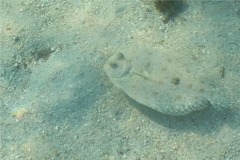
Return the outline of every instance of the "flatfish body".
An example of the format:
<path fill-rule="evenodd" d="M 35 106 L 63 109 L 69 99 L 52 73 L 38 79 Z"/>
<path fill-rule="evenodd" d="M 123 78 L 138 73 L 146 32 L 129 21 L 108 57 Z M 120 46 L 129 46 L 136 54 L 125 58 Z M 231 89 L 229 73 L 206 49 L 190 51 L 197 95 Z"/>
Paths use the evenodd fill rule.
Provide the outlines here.
<path fill-rule="evenodd" d="M 112 56 L 104 66 L 104 70 L 115 85 L 137 102 L 163 113 L 173 115 L 185 115 L 196 110 L 201 110 L 211 105 L 208 97 L 211 96 L 211 91 L 208 86 L 201 78 L 201 77 L 197 72 L 197 67 L 193 67 L 193 62 L 185 57 L 181 57 L 169 54 L 163 51 L 150 51 L 146 49 L 143 49 L 139 51 L 133 51 L 122 53 L 117 53 Z"/>

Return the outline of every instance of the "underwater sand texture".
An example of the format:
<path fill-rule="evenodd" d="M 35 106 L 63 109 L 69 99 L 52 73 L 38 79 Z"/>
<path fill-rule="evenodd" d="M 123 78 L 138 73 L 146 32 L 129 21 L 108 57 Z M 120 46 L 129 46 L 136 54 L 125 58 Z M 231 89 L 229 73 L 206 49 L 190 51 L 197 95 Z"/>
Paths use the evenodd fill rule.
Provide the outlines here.
<path fill-rule="evenodd" d="M 158 111 L 166 114 L 175 115 L 185 115 L 193 111 L 200 110 L 211 106 L 219 110 L 232 107 L 237 102 L 237 98 L 232 96 L 239 93 L 225 94 L 221 94 L 220 92 L 228 93 L 233 91 L 233 87 L 238 87 L 240 84 L 235 85 L 232 83 L 226 88 L 231 91 L 224 90 L 222 84 L 226 81 L 225 79 L 230 76 L 231 73 L 225 76 L 225 69 L 221 66 L 214 66 L 214 68 L 210 65 L 203 65 L 203 63 L 195 61 L 181 53 L 172 53 L 161 49 L 157 50 L 143 49 L 137 49 L 114 54 L 108 61 L 104 67 L 106 72 L 114 84 L 132 98 L 138 102 Z M 238 76 L 234 79 L 239 80 Z M 217 91 L 218 88 L 222 91 Z"/>
<path fill-rule="evenodd" d="M 240 31 L 240 2 L 235 0 L 218 2 L 212 1 L 198 1 L 186 0 L 188 7 L 172 19 L 163 22 L 162 15 L 156 8 L 153 0 L 100 0 L 0 0 L 0 160 L 62 160 L 93 160 L 97 159 L 106 160 L 149 160 L 170 160 L 194 160 L 211 159 L 224 160 L 229 159 L 240 160 L 240 92 L 239 87 L 240 65 L 239 35 Z M 111 82 L 103 67 L 110 57 L 120 53 L 131 59 L 131 56 L 141 53 L 143 47 L 154 53 L 158 53 L 167 59 L 181 59 L 180 67 L 185 65 L 182 61 L 187 60 L 193 64 L 187 63 L 192 72 L 198 70 L 196 76 L 204 79 L 212 84 L 223 88 L 215 88 L 214 94 L 227 97 L 223 103 L 234 105 L 228 108 L 220 107 L 225 111 L 217 111 L 212 107 L 190 113 L 184 116 L 170 116 L 140 104 L 128 96 Z M 172 82 L 177 85 L 182 83 L 176 77 Z M 150 73 L 138 74 L 143 76 L 156 75 Z M 173 64 L 169 63 L 165 65 L 177 66 Z M 219 78 L 219 67 L 221 73 Z"/>

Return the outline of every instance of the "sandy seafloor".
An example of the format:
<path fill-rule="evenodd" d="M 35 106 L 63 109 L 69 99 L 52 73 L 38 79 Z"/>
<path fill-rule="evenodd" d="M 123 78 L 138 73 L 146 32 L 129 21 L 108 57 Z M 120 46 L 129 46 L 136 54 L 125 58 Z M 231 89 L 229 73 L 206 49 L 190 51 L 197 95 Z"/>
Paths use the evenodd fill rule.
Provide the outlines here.
<path fill-rule="evenodd" d="M 130 48 L 167 48 L 175 52 L 185 52 L 198 55 L 209 55 L 213 54 L 225 57 L 223 62 L 227 69 L 230 64 L 236 75 L 240 77 L 240 1 L 193 1 L 187 0 L 188 8 L 183 12 L 167 23 L 162 23 L 161 14 L 154 6 L 151 0 L 64 0 L 0 0 L 0 7 L 0 48 L 0 160 L 96 160 L 100 159 L 109 160 L 125 159 L 131 160 L 240 160 L 240 106 L 221 112 L 210 108 L 181 117 L 175 117 L 162 114 L 137 103 L 113 85 L 103 70 L 103 66 L 109 57 L 115 53 Z M 212 61 L 207 59 L 208 64 Z"/>

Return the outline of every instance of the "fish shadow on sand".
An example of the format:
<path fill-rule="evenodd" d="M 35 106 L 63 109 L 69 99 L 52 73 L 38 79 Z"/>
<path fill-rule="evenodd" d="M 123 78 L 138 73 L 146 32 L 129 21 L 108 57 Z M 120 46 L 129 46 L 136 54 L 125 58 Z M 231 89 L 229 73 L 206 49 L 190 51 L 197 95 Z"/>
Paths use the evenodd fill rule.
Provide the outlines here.
<path fill-rule="evenodd" d="M 232 128 L 236 128 L 239 124 L 239 120 L 236 118 L 240 116 L 240 109 L 222 111 L 218 111 L 211 107 L 198 111 L 195 111 L 187 115 L 183 116 L 173 116 L 164 114 L 159 112 L 155 110 L 140 104 L 128 97 L 129 103 L 140 111 L 150 119 L 158 124 L 162 125 L 173 130 L 176 130 L 186 132 L 192 132 L 200 134 L 210 134 L 218 132 L 224 125 L 228 125 Z"/>

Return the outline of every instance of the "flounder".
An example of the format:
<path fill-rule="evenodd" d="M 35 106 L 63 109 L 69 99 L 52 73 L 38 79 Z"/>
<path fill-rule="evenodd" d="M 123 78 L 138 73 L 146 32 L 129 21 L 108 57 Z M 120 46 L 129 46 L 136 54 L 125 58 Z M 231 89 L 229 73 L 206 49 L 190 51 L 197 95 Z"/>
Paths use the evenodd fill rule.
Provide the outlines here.
<path fill-rule="evenodd" d="M 105 71 L 115 86 L 116 86 L 137 102 L 165 114 L 181 116 L 197 110 L 201 110 L 216 103 L 221 106 L 215 106 L 218 110 L 226 107 L 221 105 L 222 100 L 224 103 L 225 97 L 218 97 L 215 92 L 220 79 L 220 73 L 214 69 L 211 71 L 211 75 L 205 75 L 201 69 L 202 65 L 196 65 L 192 59 L 185 56 L 174 55 L 165 51 L 154 51 L 146 49 L 140 49 L 142 50 L 137 50 L 114 54 L 107 62 L 104 67 Z M 212 79 L 208 77 L 215 77 Z"/>

